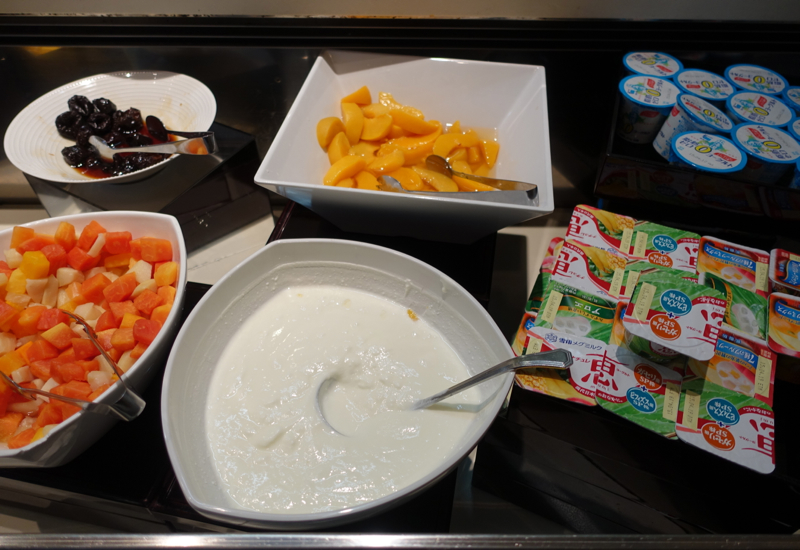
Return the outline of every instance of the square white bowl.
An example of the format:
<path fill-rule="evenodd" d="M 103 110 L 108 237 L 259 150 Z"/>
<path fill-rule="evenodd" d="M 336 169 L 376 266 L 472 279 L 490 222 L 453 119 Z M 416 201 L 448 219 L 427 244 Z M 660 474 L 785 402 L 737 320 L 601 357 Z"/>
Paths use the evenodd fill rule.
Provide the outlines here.
<path fill-rule="evenodd" d="M 130 231 L 134 238 L 149 236 L 170 240 L 173 251 L 173 258 L 179 263 L 179 273 L 173 306 L 162 329 L 145 352 L 124 375 L 126 381 L 139 393 L 145 389 L 170 349 L 176 333 L 185 295 L 187 255 L 183 235 L 177 220 L 172 216 L 163 214 L 125 211 L 114 211 L 69 215 L 41 220 L 24 225 L 40 233 L 53 235 L 62 221 L 72 224 L 78 233 L 94 219 L 109 231 Z M 55 467 L 70 461 L 103 436 L 119 420 L 115 417 L 81 411 L 63 422 L 41 439 L 22 448 L 10 450 L 0 450 L 0 467 Z M 122 393 L 121 384 L 115 384 L 96 400 L 102 403 L 114 403 Z M 0 252 L 9 248 L 13 229 L 0 231 Z M 147 403 L 147 407 L 156 407 L 158 403 Z"/>
<path fill-rule="evenodd" d="M 317 59 L 255 177 L 255 182 L 310 209 L 344 230 L 374 234 L 414 237 L 427 240 L 468 243 L 505 227 L 550 213 L 554 210 L 544 67 L 538 66 L 349 52 L 328 52 Z M 445 197 L 411 195 L 324 186 L 321 180 L 331 164 L 316 140 L 316 125 L 322 117 L 341 116 L 340 99 L 364 85 L 368 86 L 375 101 L 379 92 L 391 92 L 397 101 L 421 109 L 428 119 L 449 123 L 460 121 L 463 127 L 496 130 L 500 151 L 494 173 L 495 177 L 532 183 L 538 185 L 538 205 L 530 199 L 513 204 Z"/>

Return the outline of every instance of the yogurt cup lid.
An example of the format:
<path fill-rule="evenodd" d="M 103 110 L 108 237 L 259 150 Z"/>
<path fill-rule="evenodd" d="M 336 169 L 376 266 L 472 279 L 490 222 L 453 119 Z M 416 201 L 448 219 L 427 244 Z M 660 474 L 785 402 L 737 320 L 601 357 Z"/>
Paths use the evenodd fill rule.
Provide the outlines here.
<path fill-rule="evenodd" d="M 701 98 L 691 94 L 683 93 L 678 98 L 678 102 L 684 110 L 689 118 L 700 125 L 724 132 L 730 132 L 734 125 L 730 118 L 720 109 Z"/>
<path fill-rule="evenodd" d="M 746 158 L 742 151 L 730 140 L 721 136 L 700 132 L 684 132 L 674 137 L 672 141 L 672 150 L 683 161 L 700 170 L 716 173 L 729 173 L 741 170 L 746 163 Z"/>
<path fill-rule="evenodd" d="M 725 77 L 737 87 L 747 91 L 751 91 L 760 92 L 766 94 L 778 94 L 788 87 L 788 83 L 785 78 L 773 70 L 758 65 L 740 64 L 728 66 L 725 71 Z"/>
<path fill-rule="evenodd" d="M 767 162 L 783 164 L 793 164 L 800 158 L 800 143 L 784 130 L 771 126 L 760 124 L 743 123 L 736 126 L 731 134 L 735 143 L 747 153 Z"/>
<path fill-rule="evenodd" d="M 707 99 L 719 101 L 724 100 L 735 92 L 734 86 L 724 77 L 712 72 L 699 69 L 683 69 L 674 78 L 675 83 L 680 87 L 683 92 L 689 93 Z"/>
<path fill-rule="evenodd" d="M 633 75 L 623 79 L 619 84 L 619 88 L 622 94 L 630 100 L 640 105 L 661 109 L 671 107 L 675 105 L 680 92 L 678 88 L 668 80 L 654 76 L 640 75 Z"/>
<path fill-rule="evenodd" d="M 800 108 L 800 86 L 789 86 L 784 92 L 783 96 L 787 103 L 791 106 L 795 108 Z"/>
<path fill-rule="evenodd" d="M 758 92 L 750 92 L 745 91 L 736 93 L 726 100 L 726 104 L 729 110 L 748 122 L 780 127 L 786 126 L 793 117 L 794 113 L 788 106 L 773 95 L 769 95 Z"/>
<path fill-rule="evenodd" d="M 789 122 L 788 127 L 789 132 L 800 144 L 800 117 L 795 117 Z"/>
<path fill-rule="evenodd" d="M 674 57 L 664 53 L 658 52 L 629 52 L 623 58 L 623 65 L 629 70 L 635 73 L 655 76 L 667 78 L 672 78 L 679 71 L 683 69 L 682 63 Z"/>

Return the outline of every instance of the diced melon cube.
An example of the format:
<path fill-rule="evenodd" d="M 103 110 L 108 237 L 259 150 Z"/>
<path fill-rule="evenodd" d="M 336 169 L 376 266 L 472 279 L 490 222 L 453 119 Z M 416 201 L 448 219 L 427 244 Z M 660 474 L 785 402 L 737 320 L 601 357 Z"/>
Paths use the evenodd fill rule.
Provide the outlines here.
<path fill-rule="evenodd" d="M 23 256 L 13 248 L 4 251 L 4 254 L 6 262 L 11 269 L 18 268 L 22 262 Z"/>
<path fill-rule="evenodd" d="M 61 308 L 63 305 L 70 301 L 70 299 L 65 289 L 59 289 L 57 297 L 57 307 Z"/>
<path fill-rule="evenodd" d="M 158 289 L 155 279 L 150 279 L 141 283 L 135 288 L 131 295 L 131 298 L 135 298 L 145 290 L 149 290 L 156 293 Z"/>
<path fill-rule="evenodd" d="M 136 281 L 140 284 L 152 278 L 152 265 L 144 260 L 140 260 L 134 265 L 130 271 L 134 272 L 136 275 Z"/>
<path fill-rule="evenodd" d="M 98 370 L 87 373 L 87 381 L 91 387 L 92 391 L 96 391 L 100 387 L 107 384 L 111 384 L 111 375 L 107 372 Z"/>
<path fill-rule="evenodd" d="M 21 294 L 13 292 L 8 292 L 5 299 L 6 303 L 17 309 L 23 309 L 30 303 L 31 299 L 30 295 L 25 294 Z"/>
<path fill-rule="evenodd" d="M 29 382 L 34 379 L 29 366 L 25 366 L 16 370 L 11 373 L 11 377 L 17 384 L 21 384 L 25 382 Z"/>
<path fill-rule="evenodd" d="M 42 389 L 45 383 L 44 381 L 38 378 L 34 378 L 32 382 L 34 386 L 38 389 Z M 42 397 L 44 396 L 40 396 L 38 397 Z"/>
<path fill-rule="evenodd" d="M 87 304 L 82 304 L 76 307 L 74 313 L 82 318 L 87 321 L 98 319 L 103 312 L 102 308 L 99 307 L 92 303 L 85 303 Z"/>
<path fill-rule="evenodd" d="M 58 268 L 56 275 L 59 287 L 63 287 L 76 282 L 81 283 L 86 279 L 81 271 L 68 267 Z"/>
<path fill-rule="evenodd" d="M 113 368 L 107 360 L 101 355 L 96 358 L 99 363 L 100 367 L 98 372 L 105 372 L 111 376 L 115 374 L 115 372 Z"/>
<path fill-rule="evenodd" d="M 16 339 L 14 335 L 10 333 L 0 332 L 0 356 L 1 356 L 12 351 L 16 348 Z"/>
<path fill-rule="evenodd" d="M 42 302 L 44 292 L 48 283 L 49 278 L 42 278 L 38 279 L 26 279 L 26 291 L 33 301 L 40 303 Z"/>
<path fill-rule="evenodd" d="M 100 233 L 95 241 L 88 251 L 88 256 L 95 257 L 99 256 L 102 251 L 106 241 L 106 233 Z"/>
<path fill-rule="evenodd" d="M 33 399 L 33 400 L 21 402 L 14 403 L 9 405 L 7 409 L 8 411 L 21 413 L 27 415 L 35 413 L 40 407 L 40 403 L 38 399 Z"/>
<path fill-rule="evenodd" d="M 95 275 L 99 273 L 106 273 L 107 269 L 102 266 L 98 266 L 100 267 L 96 267 L 89 270 L 85 273 L 85 279 L 88 279 L 87 280 L 91 278 Z"/>
<path fill-rule="evenodd" d="M 136 360 L 131 357 L 131 350 L 125 351 L 117 362 L 117 366 L 122 372 L 126 372 L 132 367 Z"/>
<path fill-rule="evenodd" d="M 47 278 L 47 283 L 40 302 L 47 307 L 52 308 L 56 306 L 58 302 L 58 295 L 59 291 L 58 286 L 58 279 L 52 275 Z"/>
<path fill-rule="evenodd" d="M 113 272 L 109 271 L 103 273 L 104 276 L 112 282 L 113 282 L 119 278 L 119 275 Z"/>

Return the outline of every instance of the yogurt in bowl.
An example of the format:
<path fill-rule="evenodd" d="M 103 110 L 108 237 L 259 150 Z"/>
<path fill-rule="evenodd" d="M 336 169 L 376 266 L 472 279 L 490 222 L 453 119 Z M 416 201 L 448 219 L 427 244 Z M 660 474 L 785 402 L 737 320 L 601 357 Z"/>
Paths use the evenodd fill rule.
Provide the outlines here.
<path fill-rule="evenodd" d="M 747 164 L 740 174 L 741 178 L 750 181 L 768 184 L 775 184 L 787 170 L 800 159 L 800 143 L 784 130 L 761 124 L 745 124 L 736 125 L 732 133 L 732 139 L 747 155 L 748 159 Z"/>
<path fill-rule="evenodd" d="M 681 94 L 676 105 L 662 126 L 653 143 L 654 148 L 664 159 L 669 159 L 672 138 L 677 134 L 690 131 L 695 131 L 720 134 L 729 134 L 734 125 L 730 118 L 719 108 L 701 98 L 691 94 Z"/>
<path fill-rule="evenodd" d="M 771 95 L 767 95 L 757 92 L 737 92 L 726 100 L 727 112 L 736 124 L 745 123 L 756 123 L 778 127 L 785 127 L 793 117 L 793 111 L 783 102 Z"/>
<path fill-rule="evenodd" d="M 736 64 L 726 68 L 725 73 L 725 77 L 738 88 L 745 91 L 758 92 L 771 95 L 776 94 L 781 94 L 788 86 L 788 81 L 782 76 L 776 72 L 770 69 L 756 65 L 742 64 Z"/>
<path fill-rule="evenodd" d="M 734 86 L 724 77 L 709 71 L 698 69 L 684 69 L 675 75 L 674 81 L 679 88 L 685 93 L 689 93 L 713 102 L 724 102 L 735 90 Z"/>
<path fill-rule="evenodd" d="M 632 74 L 640 74 L 668 78 L 674 77 L 677 72 L 683 69 L 682 63 L 676 58 L 670 55 L 659 52 L 629 52 L 623 58 L 623 64 L 628 71 Z"/>
<path fill-rule="evenodd" d="M 634 143 L 651 143 L 658 132 L 667 116 L 675 105 L 679 94 L 678 88 L 668 80 L 654 76 L 634 75 L 624 78 L 619 84 L 619 90 L 623 97 L 620 107 L 617 128 L 617 133 L 621 138 Z"/>

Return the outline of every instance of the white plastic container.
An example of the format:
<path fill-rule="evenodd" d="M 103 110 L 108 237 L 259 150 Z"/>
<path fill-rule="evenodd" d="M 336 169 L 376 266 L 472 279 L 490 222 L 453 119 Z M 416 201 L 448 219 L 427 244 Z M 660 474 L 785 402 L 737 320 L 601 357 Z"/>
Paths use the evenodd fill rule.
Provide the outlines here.
<path fill-rule="evenodd" d="M 675 106 L 659 131 L 653 143 L 655 149 L 664 159 L 669 159 L 672 139 L 678 134 L 691 131 L 729 135 L 734 126 L 730 118 L 719 108 L 699 97 L 689 94 L 680 94 Z"/>
<path fill-rule="evenodd" d="M 741 91 L 734 94 L 726 100 L 727 113 L 736 124 L 747 123 L 755 123 L 778 127 L 786 127 L 795 113 L 783 102 L 773 95 L 768 95 L 758 92 Z"/>
<path fill-rule="evenodd" d="M 698 69 L 684 69 L 675 75 L 674 82 L 680 88 L 682 92 L 692 94 L 711 102 L 715 102 L 720 105 L 737 90 L 725 77 L 709 71 Z"/>
<path fill-rule="evenodd" d="M 679 89 L 668 80 L 654 76 L 635 75 L 624 78 L 619 85 L 619 90 L 623 97 L 620 107 L 617 134 L 623 139 L 637 144 L 651 143 L 656 136 L 667 116 L 675 105 L 679 94 Z"/>
<path fill-rule="evenodd" d="M 732 132 L 732 138 L 735 144 L 747 154 L 747 164 L 740 174 L 741 179 L 760 183 L 773 184 L 777 182 L 783 174 L 800 160 L 800 144 L 787 132 L 781 129 L 761 124 L 746 124 L 737 125 Z"/>
<path fill-rule="evenodd" d="M 789 86 L 784 92 L 782 96 L 786 104 L 793 110 L 796 115 L 800 115 L 800 86 Z"/>
<path fill-rule="evenodd" d="M 671 163 L 691 167 L 701 171 L 719 174 L 737 172 L 743 169 L 746 163 L 746 158 L 744 154 L 730 139 L 717 135 L 700 132 L 687 132 L 676 135 L 672 141 L 671 153 L 669 159 Z"/>
<path fill-rule="evenodd" d="M 667 54 L 659 52 L 628 52 L 623 58 L 623 64 L 628 71 L 632 74 L 638 74 L 654 76 L 665 78 L 673 78 L 677 72 L 683 69 L 682 63 L 676 58 Z"/>
<path fill-rule="evenodd" d="M 727 67 L 724 74 L 726 78 L 738 88 L 745 91 L 758 92 L 771 95 L 780 94 L 789 86 L 787 80 L 782 76 L 773 70 L 757 65 L 741 64 L 738 64 Z"/>

